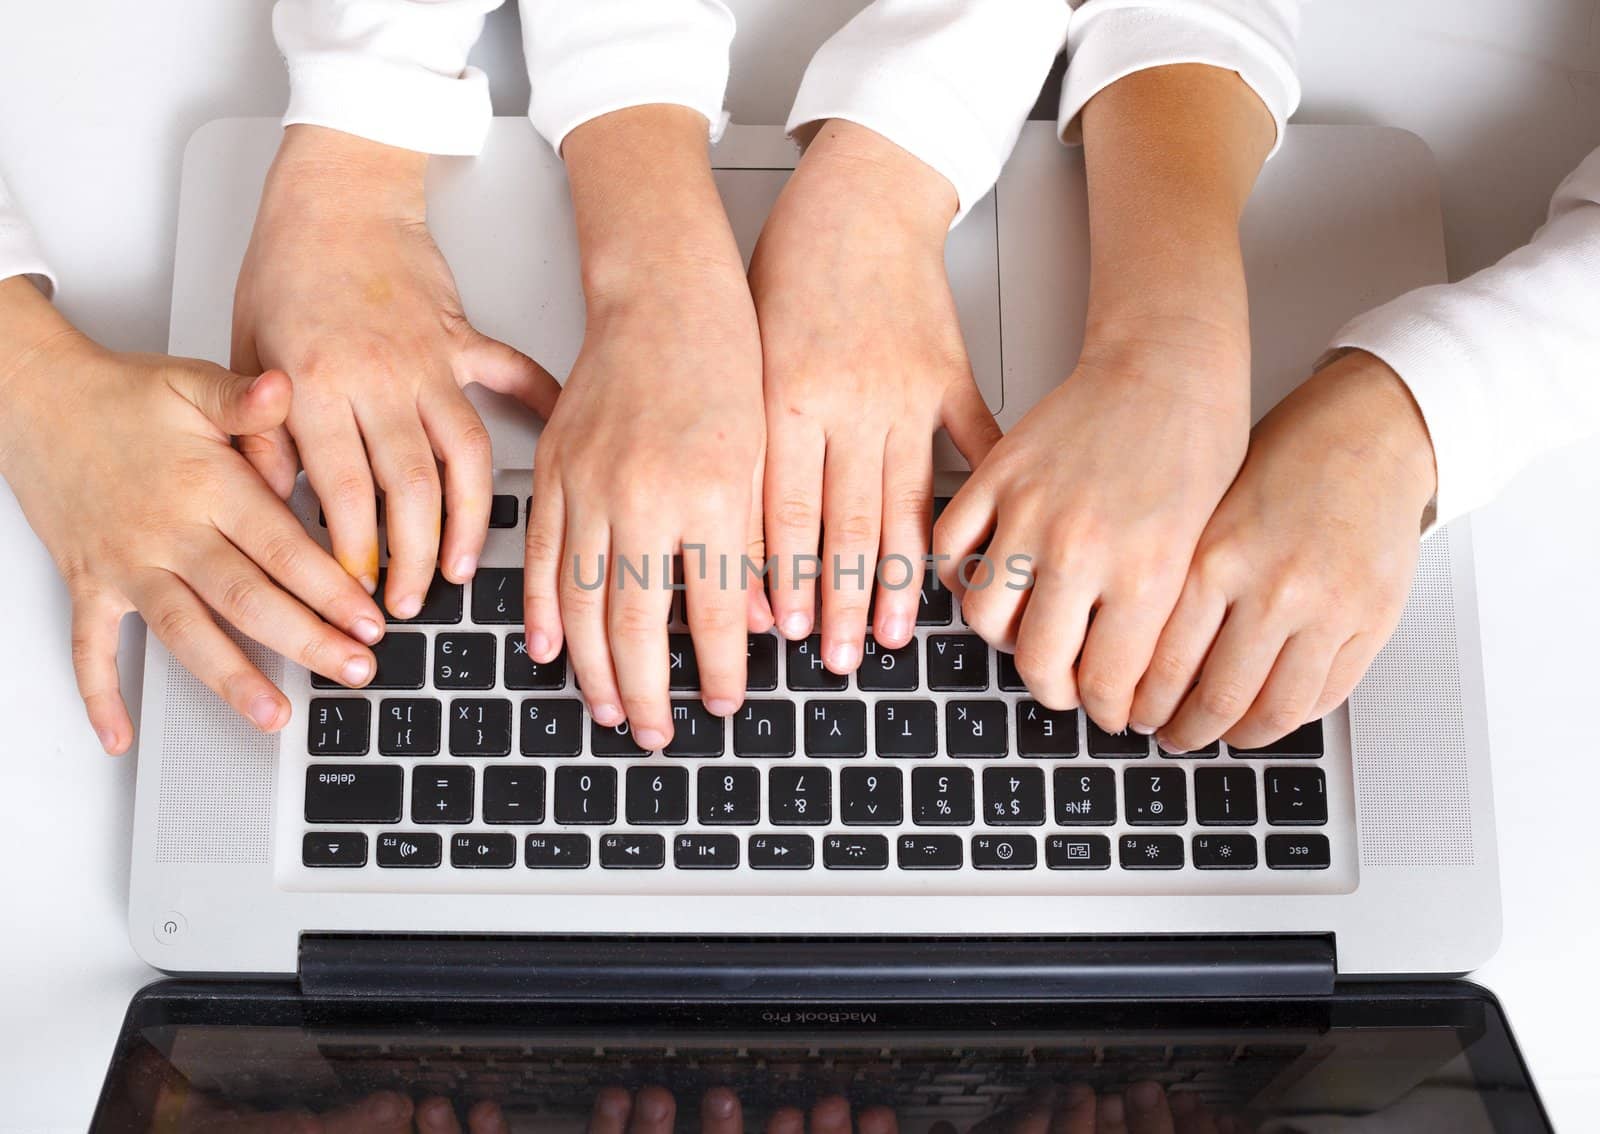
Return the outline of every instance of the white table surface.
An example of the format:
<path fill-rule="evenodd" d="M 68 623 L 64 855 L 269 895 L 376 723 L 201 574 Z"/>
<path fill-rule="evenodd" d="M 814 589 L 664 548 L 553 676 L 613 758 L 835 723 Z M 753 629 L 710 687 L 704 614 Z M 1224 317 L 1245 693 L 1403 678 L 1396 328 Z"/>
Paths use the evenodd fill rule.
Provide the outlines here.
<path fill-rule="evenodd" d="M 1476 977 L 1500 995 L 1560 1130 L 1600 1131 L 1600 1070 L 1588 1047 L 1600 1016 L 1600 927 L 1594 811 L 1600 800 L 1593 645 L 1599 639 L 1600 445 L 1563 454 L 1532 471 L 1478 519 L 1477 544 L 1507 933 L 1498 956 Z M 280 113 L 287 87 L 268 29 L 269 0 L 50 0 L 0 3 L 0 165 L 65 282 L 62 304 L 88 333 L 118 347 L 159 351 L 166 344 L 180 154 L 190 132 L 213 117 Z M 7 492 L 0 495 L 0 806 L 0 1130 L 83 1130 L 121 1017 L 133 991 L 155 976 L 129 950 L 124 917 L 134 763 L 103 757 L 83 719 L 70 674 L 65 592 Z M 1458 277 L 1493 261 L 1537 227 L 1553 187 L 1600 139 L 1600 0 L 1324 0 L 1309 7 L 1302 47 L 1306 94 L 1299 121 L 1389 123 L 1413 129 L 1433 146 L 1442 168 L 1451 270 Z M 735 0 L 742 19 L 729 102 L 737 121 L 780 122 L 809 50 L 859 4 L 854 0 Z M 519 114 L 527 98 L 513 13 L 493 17 L 477 58 L 494 76 L 497 112 Z M 125 672 L 125 688 L 137 690 L 138 667 Z"/>

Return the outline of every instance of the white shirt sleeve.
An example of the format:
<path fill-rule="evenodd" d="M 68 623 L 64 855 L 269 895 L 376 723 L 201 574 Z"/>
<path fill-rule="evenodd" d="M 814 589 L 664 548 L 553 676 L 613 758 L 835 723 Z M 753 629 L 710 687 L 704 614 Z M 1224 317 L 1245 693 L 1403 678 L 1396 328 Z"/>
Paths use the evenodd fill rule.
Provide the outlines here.
<path fill-rule="evenodd" d="M 1597 149 L 1557 188 L 1547 221 L 1529 244 L 1463 281 L 1416 290 L 1356 318 L 1337 333 L 1332 346 L 1367 350 L 1395 369 L 1418 402 L 1430 434 L 1438 470 L 1437 522 L 1444 523 L 1487 502 L 1530 461 L 1555 448 L 1600 434 L 1600 323 L 1600 153 Z"/>
<path fill-rule="evenodd" d="M 4 182 L 0 180 L 0 280 L 20 275 L 30 276 L 47 296 L 53 294 L 56 280 L 45 261 L 32 230 L 10 196 Z"/>
<path fill-rule="evenodd" d="M 487 77 L 467 64 L 468 55 L 482 31 L 485 14 L 499 7 L 503 0 L 277 0 L 273 15 L 274 34 L 288 66 L 292 94 L 284 125 L 307 124 L 332 128 L 392 146 L 431 154 L 472 155 L 481 149 L 492 119 Z"/>
<path fill-rule="evenodd" d="M 535 127 L 558 152 L 567 134 L 583 123 L 607 113 L 635 106 L 663 103 L 681 105 L 700 112 L 707 119 L 712 139 L 719 138 L 728 120 L 723 108 L 736 20 L 722 0 L 521 0 L 522 25 L 531 92 L 529 115 Z"/>

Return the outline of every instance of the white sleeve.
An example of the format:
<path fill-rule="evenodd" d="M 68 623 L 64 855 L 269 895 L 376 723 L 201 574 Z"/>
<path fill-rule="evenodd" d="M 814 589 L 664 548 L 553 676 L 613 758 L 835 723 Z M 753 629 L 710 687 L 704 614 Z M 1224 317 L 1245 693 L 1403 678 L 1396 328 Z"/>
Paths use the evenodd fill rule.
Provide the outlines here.
<path fill-rule="evenodd" d="M 843 118 L 883 135 L 945 176 L 955 187 L 959 202 L 958 220 L 993 187 L 1052 64 L 1065 43 L 1070 10 L 1065 0 L 875 0 L 823 45 L 806 70 L 786 127 L 791 133 L 824 119 Z"/>
<path fill-rule="evenodd" d="M 48 296 L 53 293 L 56 281 L 45 261 L 32 230 L 10 196 L 4 182 L 0 180 L 0 280 L 20 275 L 30 276 Z"/>
<path fill-rule="evenodd" d="M 274 34 L 288 66 L 292 94 L 284 125 L 307 124 L 328 127 L 395 147 L 433 154 L 470 155 L 480 151 L 493 117 L 486 75 L 467 65 L 467 57 L 482 31 L 485 14 L 499 7 L 503 0 L 277 0 L 273 15 Z"/>
<path fill-rule="evenodd" d="M 1430 434 L 1438 472 L 1437 521 L 1441 524 L 1489 501 L 1521 469 L 1548 450 L 1600 434 L 1600 321 L 1600 153 L 1597 149 L 1557 189 L 1547 221 L 1529 244 L 1461 282 L 1418 289 L 1355 319 L 1339 331 L 1332 346 L 1366 349 L 1396 370 L 1418 402 Z"/>
<path fill-rule="evenodd" d="M 723 108 L 736 20 L 722 0 L 521 0 L 522 25 L 531 92 L 529 115 L 535 128 L 558 152 L 567 134 L 583 123 L 612 111 L 649 104 L 676 104 L 696 110 L 707 119 L 712 139 L 719 137 L 728 120 Z"/>
<path fill-rule="evenodd" d="M 1284 126 L 1300 100 L 1300 86 L 1296 69 L 1295 46 L 1303 0 L 1076 0 L 1068 34 L 1068 61 L 1058 120 L 1064 139 L 1076 142 L 1081 136 L 1079 117 L 1086 103 L 1107 86 L 1131 74 L 1160 66 L 1198 63 L 1234 71 L 1253 89 L 1274 117 L 1280 142 Z"/>

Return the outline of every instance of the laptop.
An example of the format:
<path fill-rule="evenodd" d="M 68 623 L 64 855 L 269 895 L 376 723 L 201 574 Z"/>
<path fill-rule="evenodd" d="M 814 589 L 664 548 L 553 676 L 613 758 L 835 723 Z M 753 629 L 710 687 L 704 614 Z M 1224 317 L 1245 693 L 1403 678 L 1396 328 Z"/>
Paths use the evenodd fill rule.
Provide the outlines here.
<path fill-rule="evenodd" d="M 130 936 L 140 957 L 181 979 L 146 990 L 132 1006 L 96 1121 L 116 1130 L 134 1079 L 250 1110 L 345 1107 L 385 1089 L 500 1105 L 513 1129 L 582 1128 L 600 1090 L 666 1087 L 687 1127 L 706 1089 L 733 1089 L 751 1122 L 835 1094 L 893 1109 L 903 1130 L 1007 1124 L 1050 1084 L 1114 1093 L 1139 1080 L 1254 1130 L 1547 1130 L 1499 1009 L 1482 989 L 1438 978 L 1469 972 L 1491 956 L 1499 936 L 1499 896 L 1470 540 L 1464 520 L 1427 539 L 1401 626 L 1347 705 L 1261 750 L 1217 746 L 1181 757 L 1033 703 L 1009 662 L 967 631 L 948 592 L 929 581 L 910 648 L 868 651 L 861 672 L 845 680 L 822 669 L 813 643 L 751 637 L 749 702 L 726 724 L 698 707 L 692 648 L 680 623 L 672 640 L 675 747 L 652 753 L 586 719 L 566 663 L 533 664 L 522 647 L 519 569 L 538 425 L 494 395 L 471 391 L 496 442 L 495 514 L 478 577 L 464 589 L 438 581 L 416 619 L 391 625 L 371 688 L 344 691 L 247 642 L 246 650 L 292 699 L 294 721 L 272 738 L 246 726 L 152 640 L 147 647 L 130 900 Z M 1432 155 L 1414 135 L 1374 127 L 1293 127 L 1264 174 L 1244 220 L 1258 416 L 1303 378 L 1337 325 L 1356 312 L 1445 275 Z M 989 406 L 1007 428 L 1069 371 L 1079 348 L 1088 275 L 1082 157 L 1030 122 L 996 189 L 950 235 L 947 262 L 974 371 Z M 497 121 L 480 159 L 434 163 L 431 220 L 476 325 L 565 374 L 582 342 L 583 314 L 570 205 L 561 164 L 523 119 Z M 270 120 L 223 120 L 200 130 L 185 156 L 170 349 L 226 359 L 232 286 L 279 130 Z M 717 182 L 746 258 L 798 154 L 777 127 L 734 127 L 714 149 Z M 941 439 L 935 491 L 958 489 L 964 466 Z M 302 484 L 290 506 L 325 541 L 317 503 Z"/>

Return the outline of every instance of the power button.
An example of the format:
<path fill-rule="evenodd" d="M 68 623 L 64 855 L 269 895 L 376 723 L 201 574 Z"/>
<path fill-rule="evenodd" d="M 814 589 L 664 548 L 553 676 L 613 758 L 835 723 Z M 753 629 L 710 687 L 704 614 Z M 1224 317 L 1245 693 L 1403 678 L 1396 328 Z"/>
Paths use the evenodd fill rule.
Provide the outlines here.
<path fill-rule="evenodd" d="M 167 911 L 156 918 L 153 927 L 153 935 L 158 943 L 171 945 L 177 943 L 187 932 L 187 921 L 181 913 L 174 911 Z"/>

